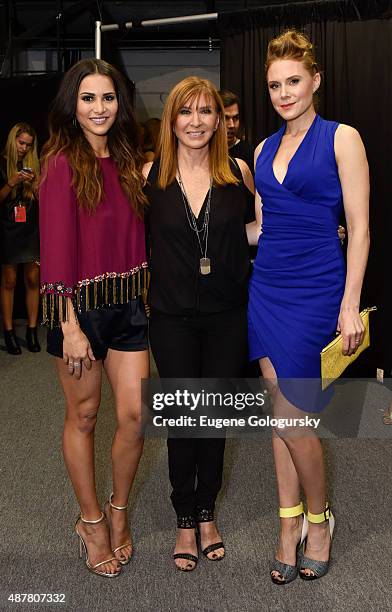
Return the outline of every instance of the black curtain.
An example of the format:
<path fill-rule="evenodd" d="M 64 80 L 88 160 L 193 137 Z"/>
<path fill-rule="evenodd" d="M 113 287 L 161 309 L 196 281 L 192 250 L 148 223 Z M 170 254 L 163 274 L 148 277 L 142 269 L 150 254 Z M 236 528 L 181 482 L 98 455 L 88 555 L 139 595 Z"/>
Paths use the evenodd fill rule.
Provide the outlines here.
<path fill-rule="evenodd" d="M 54 97 L 62 75 L 56 74 L 5 78 L 0 78 L 0 96 L 3 101 L 2 108 L 2 120 L 0 124 L 0 155 L 4 148 L 9 131 L 18 122 L 26 122 L 32 125 L 37 133 L 39 148 L 48 137 L 47 122 L 48 109 L 51 101 Z M 18 269 L 17 284 L 14 303 L 14 318 L 26 318 L 25 294 L 22 268 L 21 264 Z"/>
<path fill-rule="evenodd" d="M 377 304 L 379 310 L 373 320 L 373 339 L 371 351 L 366 351 L 351 371 L 357 375 L 375 376 L 375 367 L 392 368 L 392 293 L 390 269 L 392 258 L 392 192 L 391 185 L 392 151 L 391 91 L 392 69 L 392 0 L 364 1 L 339 0 L 335 1 L 290 3 L 219 15 L 218 21 L 221 39 L 221 87 L 235 91 L 240 97 L 247 137 L 255 144 L 278 129 L 280 122 L 270 103 L 264 75 L 264 65 L 268 41 L 286 29 L 294 27 L 307 33 L 314 44 L 323 78 L 319 96 L 319 112 L 323 117 L 351 125 L 358 129 L 365 143 L 371 172 L 371 250 L 363 291 L 363 305 Z"/>

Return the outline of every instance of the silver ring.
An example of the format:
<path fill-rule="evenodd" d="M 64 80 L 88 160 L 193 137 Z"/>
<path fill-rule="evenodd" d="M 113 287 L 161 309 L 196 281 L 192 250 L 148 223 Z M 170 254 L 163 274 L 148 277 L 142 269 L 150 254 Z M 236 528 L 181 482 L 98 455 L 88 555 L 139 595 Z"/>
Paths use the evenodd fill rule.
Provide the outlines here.
<path fill-rule="evenodd" d="M 81 367 L 81 366 L 80 362 L 75 362 L 74 364 L 74 368 Z"/>
<path fill-rule="evenodd" d="M 74 362 L 73 361 L 69 361 L 68 366 L 73 368 L 74 366 Z"/>

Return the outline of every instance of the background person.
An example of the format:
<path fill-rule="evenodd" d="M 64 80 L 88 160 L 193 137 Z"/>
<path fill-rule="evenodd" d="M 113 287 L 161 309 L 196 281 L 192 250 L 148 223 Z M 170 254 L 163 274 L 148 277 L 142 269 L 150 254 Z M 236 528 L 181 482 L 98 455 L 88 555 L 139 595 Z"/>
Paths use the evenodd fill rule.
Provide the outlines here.
<path fill-rule="evenodd" d="M 147 181 L 145 191 L 149 201 L 148 221 L 151 249 L 151 279 L 148 302 L 151 308 L 150 329 L 150 342 L 160 378 L 239 378 L 243 375 L 248 353 L 246 312 L 249 259 L 245 224 L 254 219 L 253 197 L 247 187 L 252 188 L 252 175 L 243 160 L 229 162 L 222 103 L 214 86 L 210 81 L 196 77 L 188 77 L 176 85 L 169 94 L 163 112 L 161 130 L 156 162 L 146 165 L 144 170 Z M 225 550 L 214 520 L 215 501 L 221 486 L 225 439 L 183 438 L 168 436 L 169 475 L 172 487 L 171 499 L 177 516 L 177 535 L 174 557 L 177 568 L 184 571 L 194 570 L 198 559 L 195 526 L 200 529 L 201 549 L 210 560 L 222 560 Z"/>
<path fill-rule="evenodd" d="M 253 173 L 254 157 L 254 148 L 248 141 L 243 138 L 243 130 L 240 104 L 238 96 L 230 90 L 221 90 L 219 93 L 223 102 L 228 144 L 229 150 L 229 155 L 234 158 L 238 158 L 244 160 Z"/>
<path fill-rule="evenodd" d="M 365 151 L 359 133 L 351 127 L 322 119 L 315 111 L 313 97 L 320 84 L 320 75 L 310 41 L 301 33 L 289 30 L 269 43 L 266 65 L 266 74 L 272 105 L 285 122 L 281 129 L 259 145 L 255 151 L 256 215 L 260 225 L 262 204 L 263 221 L 258 252 L 250 282 L 249 305 L 249 337 L 251 358 L 259 359 L 264 378 L 274 384 L 274 412 L 277 417 L 301 416 L 301 410 L 317 411 L 328 398 L 318 397 L 313 405 L 308 394 L 318 388 L 320 376 L 320 350 L 333 339 L 337 328 L 342 332 L 345 354 L 354 353 L 363 338 L 363 326 L 359 313 L 360 297 L 369 246 L 368 214 L 369 178 Z M 280 505 L 280 539 L 271 577 L 274 583 L 285 584 L 296 578 L 298 572 L 296 551 L 306 534 L 307 522 L 300 499 L 300 486 L 304 491 L 307 503 L 309 525 L 304 556 L 300 565 L 300 576 L 310 581 L 327 573 L 334 519 L 327 501 L 323 454 L 320 441 L 314 432 L 303 429 L 299 432 L 273 432 L 273 447 Z M 346 217 L 348 233 L 347 272 L 336 230 L 343 205 Z M 316 379 L 313 388 L 306 379 Z"/>
<path fill-rule="evenodd" d="M 43 150 L 43 178 L 40 189 L 40 213 L 43 308 L 44 320 L 49 326 L 47 351 L 55 357 L 56 369 L 67 401 L 63 440 L 64 459 L 81 511 L 75 527 L 88 570 L 105 577 L 114 577 L 131 558 L 132 546 L 126 512 L 129 494 L 144 445 L 140 430 L 141 412 L 140 379 L 148 377 L 147 322 L 141 297 L 146 285 L 145 231 L 142 216 L 146 201 L 143 191 L 142 157 L 138 152 L 138 132 L 124 79 L 114 67 L 101 60 L 89 59 L 78 62 L 64 76 L 49 119 L 50 137 Z M 117 424 L 112 446 L 112 468 L 113 492 L 102 513 L 96 494 L 94 464 L 94 432 L 101 396 L 102 371 L 107 375 L 114 395 Z"/>
<path fill-rule="evenodd" d="M 230 90 L 221 90 L 219 94 L 223 102 L 227 137 L 227 141 L 229 149 L 229 155 L 233 158 L 238 158 L 244 160 L 247 165 L 250 169 L 253 176 L 254 170 L 254 146 L 243 138 L 243 132 L 241 108 L 238 96 Z M 254 362 L 249 362 L 247 366 L 246 377 L 260 377 L 260 371 L 258 363 Z M 249 245 L 249 253 L 251 261 L 255 259 L 257 252 L 257 245 Z"/>
<path fill-rule="evenodd" d="M 16 355 L 22 352 L 13 327 L 13 316 L 14 296 L 17 277 L 17 264 L 23 264 L 27 312 L 28 318 L 26 332 L 26 340 L 29 351 L 34 352 L 41 351 L 37 336 L 37 325 L 39 305 L 39 228 L 38 202 L 36 192 L 39 173 L 39 162 L 37 152 L 37 138 L 34 130 L 28 123 L 20 122 L 13 126 L 9 133 L 3 154 L 0 158 L 0 237 L 2 270 L 1 271 L 1 307 L 4 331 L 4 338 L 8 353 Z"/>
<path fill-rule="evenodd" d="M 161 119 L 157 118 L 151 118 L 143 123 L 144 130 L 143 145 L 144 158 L 146 162 L 154 161 L 155 154 L 157 147 L 161 123 Z"/>

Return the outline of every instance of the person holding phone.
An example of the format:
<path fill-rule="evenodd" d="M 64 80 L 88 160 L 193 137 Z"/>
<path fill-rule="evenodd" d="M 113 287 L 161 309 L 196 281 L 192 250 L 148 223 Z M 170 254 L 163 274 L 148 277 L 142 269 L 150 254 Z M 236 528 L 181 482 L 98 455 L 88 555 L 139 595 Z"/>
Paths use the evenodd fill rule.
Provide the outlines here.
<path fill-rule="evenodd" d="M 28 319 L 26 331 L 26 340 L 29 351 L 39 353 L 40 347 L 37 336 L 37 326 L 39 303 L 39 227 L 38 213 L 37 184 L 39 172 L 39 162 L 37 152 L 37 139 L 35 131 L 29 124 L 22 122 L 13 126 L 9 133 L 3 154 L 0 158 L 0 226 L 1 236 L 0 243 L 2 248 L 1 259 L 2 266 L 1 275 L 1 306 L 4 330 L 4 339 L 8 353 L 14 355 L 21 354 L 21 349 L 13 327 L 13 308 L 18 264 L 23 264 L 26 293 L 26 303 Z"/>

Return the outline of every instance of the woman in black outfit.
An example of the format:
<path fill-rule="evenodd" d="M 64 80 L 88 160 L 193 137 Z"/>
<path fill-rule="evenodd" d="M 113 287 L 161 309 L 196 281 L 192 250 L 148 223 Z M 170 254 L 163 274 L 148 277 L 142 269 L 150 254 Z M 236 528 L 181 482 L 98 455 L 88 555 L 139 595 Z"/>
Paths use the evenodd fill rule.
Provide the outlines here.
<path fill-rule="evenodd" d="M 177 84 L 169 95 L 163 113 L 162 124 L 156 162 L 145 164 L 144 172 L 147 182 L 145 191 L 150 203 L 147 223 L 151 250 L 151 281 L 149 293 L 149 304 L 151 308 L 150 333 L 151 347 L 161 378 L 219 378 L 242 377 L 247 358 L 247 284 L 249 272 L 249 258 L 245 224 L 254 220 L 251 172 L 243 160 L 229 160 L 222 102 L 212 82 L 196 77 L 189 77 Z M 195 527 L 199 526 L 202 550 L 210 560 L 223 559 L 225 550 L 214 521 L 214 504 L 221 486 L 225 440 L 208 438 L 179 438 L 170 436 L 168 440 L 169 474 L 173 490 L 171 497 L 177 516 L 177 538 L 174 557 L 177 568 L 184 571 L 194 570 L 198 560 Z"/>
<path fill-rule="evenodd" d="M 0 237 L 2 270 L 1 275 L 1 306 L 4 330 L 4 337 L 7 349 L 10 354 L 16 355 L 22 352 L 14 332 L 12 317 L 18 263 L 24 264 L 24 278 L 26 290 L 26 303 L 28 318 L 26 333 L 27 348 L 32 352 L 40 351 L 37 335 L 37 324 L 39 304 L 39 228 L 38 202 L 36 195 L 39 170 L 36 133 L 32 127 L 25 123 L 18 123 L 9 132 L 4 152 L 0 159 Z"/>

